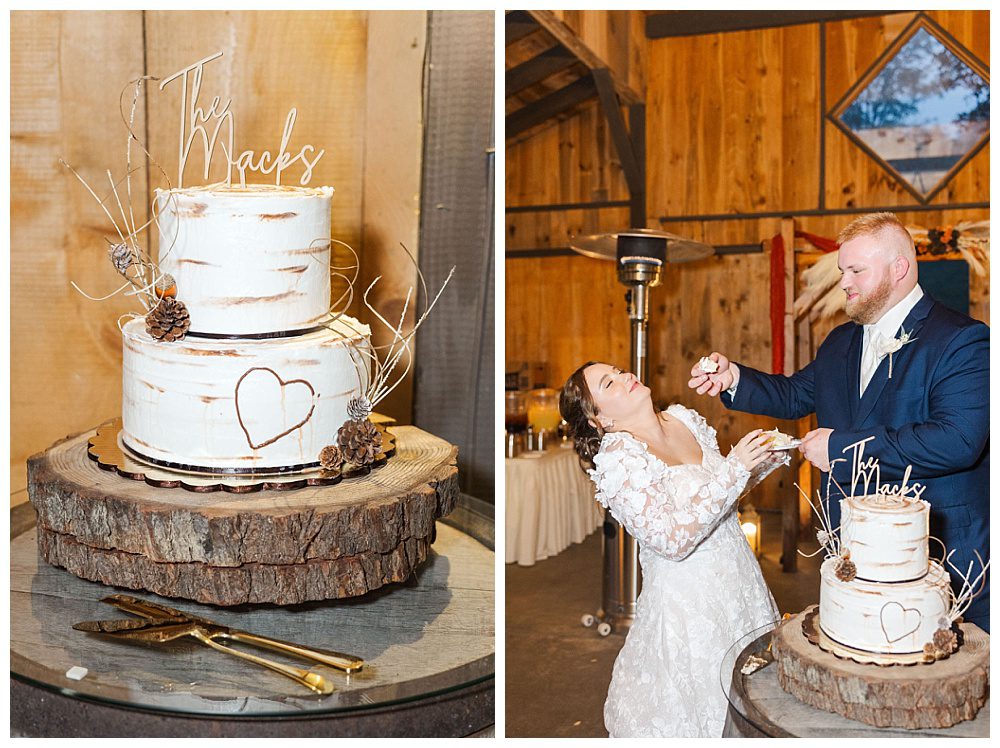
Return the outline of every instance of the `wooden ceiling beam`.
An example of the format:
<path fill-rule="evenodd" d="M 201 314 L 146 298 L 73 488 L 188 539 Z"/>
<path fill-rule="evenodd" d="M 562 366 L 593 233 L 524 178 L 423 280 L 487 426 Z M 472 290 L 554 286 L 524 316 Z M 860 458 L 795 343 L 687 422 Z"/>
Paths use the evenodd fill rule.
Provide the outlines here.
<path fill-rule="evenodd" d="M 607 68 L 599 68 L 592 71 L 602 109 L 605 115 L 630 193 L 644 192 L 645 186 L 642 172 L 637 161 L 621 110 L 621 106 L 613 88 L 610 72 Z"/>
<path fill-rule="evenodd" d="M 589 70 L 608 68 L 608 63 L 599 58 L 576 34 L 551 11 L 537 10 L 531 10 L 526 12 L 560 44 L 575 55 Z M 616 92 L 624 104 L 628 105 L 641 102 L 643 98 L 616 75 L 614 71 L 610 71 Z"/>
<path fill-rule="evenodd" d="M 506 71 L 505 84 L 505 95 L 509 97 L 516 94 L 525 89 L 540 82 L 549 76 L 568 67 L 577 61 L 576 57 L 561 45 L 558 44 L 539 55 L 511 69 Z"/>
<path fill-rule="evenodd" d="M 539 26 L 531 16 L 525 11 L 516 10 L 506 14 L 505 19 L 505 43 L 509 45 L 521 39 L 538 30 Z"/>
<path fill-rule="evenodd" d="M 743 31 L 831 21 L 839 21 L 913 11 L 889 10 L 865 11 L 795 11 L 773 10 L 741 11 L 676 11 L 648 14 L 645 20 L 645 30 L 647 39 L 656 39 L 738 31 Z"/>
<path fill-rule="evenodd" d="M 519 109 L 506 117 L 506 127 L 505 138 L 510 139 L 525 131 L 558 115 L 589 99 L 596 97 L 596 88 L 592 75 L 586 75 L 573 83 Z"/>

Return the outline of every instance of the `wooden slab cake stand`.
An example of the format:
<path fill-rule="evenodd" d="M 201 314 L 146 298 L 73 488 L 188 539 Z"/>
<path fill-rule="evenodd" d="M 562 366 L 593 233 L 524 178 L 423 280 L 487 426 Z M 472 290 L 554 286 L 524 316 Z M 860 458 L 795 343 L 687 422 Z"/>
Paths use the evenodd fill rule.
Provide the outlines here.
<path fill-rule="evenodd" d="M 389 583 L 405 581 L 426 558 L 434 538 L 435 520 L 451 512 L 458 497 L 457 447 L 413 426 L 392 427 L 397 451 L 385 465 L 365 476 L 346 479 L 336 485 L 240 493 L 218 491 L 207 493 L 153 486 L 101 469 L 87 454 L 90 432 L 66 439 L 28 460 L 29 497 L 38 514 L 38 548 L 44 560 L 91 581 L 224 606 L 257 603 L 289 604 L 361 595 Z"/>
<path fill-rule="evenodd" d="M 987 699 L 989 692 L 989 636 L 974 624 L 963 623 L 964 644 L 948 658 L 928 664 L 882 666 L 857 662 L 851 659 L 838 657 L 809 641 L 803 630 L 803 620 L 815 611 L 814 606 L 788 619 L 773 632 L 772 651 L 777 668 L 778 682 L 784 690 L 809 705 L 878 727 L 901 727 L 909 729 L 944 728 L 974 718 Z"/>

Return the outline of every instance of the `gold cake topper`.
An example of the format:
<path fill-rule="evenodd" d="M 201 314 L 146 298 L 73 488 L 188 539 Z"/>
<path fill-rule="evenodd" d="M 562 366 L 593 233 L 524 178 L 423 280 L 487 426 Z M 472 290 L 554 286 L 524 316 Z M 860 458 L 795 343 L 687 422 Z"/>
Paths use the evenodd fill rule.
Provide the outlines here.
<path fill-rule="evenodd" d="M 881 469 L 878 459 L 872 456 L 865 459 L 865 444 L 876 437 L 868 437 L 845 447 L 841 453 L 849 454 L 852 467 L 851 498 L 860 495 L 856 492 L 860 482 L 862 486 L 862 496 L 873 495 L 886 502 L 896 501 L 906 503 L 919 501 L 926 487 L 918 483 L 908 483 L 912 470 L 912 465 L 907 466 L 900 482 L 891 484 L 881 484 Z M 831 461 L 831 477 L 834 464 L 847 461 L 844 457 Z"/>
<path fill-rule="evenodd" d="M 208 180 L 216 145 L 221 145 L 227 166 L 225 183 L 231 186 L 234 166 L 238 172 L 240 185 L 245 185 L 248 170 L 264 175 L 275 173 L 275 185 L 280 185 L 282 172 L 299 160 L 305 168 L 299 182 L 303 187 L 311 181 L 313 169 L 325 153 L 324 149 L 317 150 L 307 143 L 294 156 L 286 149 L 291 138 L 298 110 L 292 107 L 287 114 L 277 156 L 266 150 L 258 154 L 253 150 L 245 150 L 236 155 L 236 125 L 230 97 L 223 106 L 221 96 L 214 96 L 207 109 L 199 105 L 205 65 L 223 56 L 223 51 L 219 51 L 185 67 L 163 79 L 158 86 L 161 91 L 173 81 L 181 80 L 181 96 L 179 138 L 178 188 L 183 187 L 183 178 L 187 160 L 196 138 L 200 138 L 204 157 L 203 179 Z"/>

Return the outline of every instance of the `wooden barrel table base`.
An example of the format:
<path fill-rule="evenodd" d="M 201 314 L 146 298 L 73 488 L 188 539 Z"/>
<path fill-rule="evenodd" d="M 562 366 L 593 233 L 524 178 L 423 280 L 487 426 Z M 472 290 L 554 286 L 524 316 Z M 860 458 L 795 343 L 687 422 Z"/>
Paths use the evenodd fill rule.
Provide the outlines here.
<path fill-rule="evenodd" d="M 802 629 L 803 618 L 815 610 L 811 608 L 787 620 L 773 632 L 772 651 L 777 667 L 778 682 L 784 690 L 808 705 L 879 727 L 901 727 L 909 729 L 944 728 L 975 717 L 987 700 L 989 689 L 989 636 L 973 624 L 960 624 L 965 639 L 963 646 L 948 658 L 931 664 L 887 666 L 860 663 L 848 658 L 840 658 L 809 641 Z"/>
<path fill-rule="evenodd" d="M 377 471 L 330 486 L 309 486 L 293 491 L 264 490 L 249 494 L 222 492 L 203 493 L 152 486 L 99 468 L 87 455 L 90 432 L 67 439 L 28 460 L 29 496 L 38 514 L 38 548 L 44 560 L 91 581 L 224 606 L 257 603 L 288 604 L 357 596 L 390 583 L 405 581 L 426 558 L 434 538 L 435 521 L 453 511 L 458 494 L 456 447 L 413 426 L 395 427 L 396 455 Z"/>

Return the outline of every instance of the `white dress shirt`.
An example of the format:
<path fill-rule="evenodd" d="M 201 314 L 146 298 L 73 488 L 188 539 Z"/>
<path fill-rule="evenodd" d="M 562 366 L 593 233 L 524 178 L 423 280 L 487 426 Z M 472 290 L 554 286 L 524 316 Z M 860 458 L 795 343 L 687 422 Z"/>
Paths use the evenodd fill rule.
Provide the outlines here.
<path fill-rule="evenodd" d="M 875 342 L 878 338 L 895 338 L 903 322 L 924 294 L 918 283 L 911 292 L 887 312 L 876 322 L 870 325 L 864 325 L 864 331 L 860 378 L 860 393 L 862 396 L 883 357 L 878 354 Z M 734 376 L 733 384 L 727 391 L 731 398 L 735 398 L 739 382 L 739 367 L 734 363 L 729 363 Z"/>
<path fill-rule="evenodd" d="M 864 330 L 860 376 L 860 396 L 864 393 L 869 383 L 885 354 L 880 355 L 878 343 L 884 340 L 896 338 L 901 326 L 913 308 L 923 296 L 923 292 L 918 283 L 910 293 L 889 310 L 877 321 L 871 324 L 863 326 Z"/>

